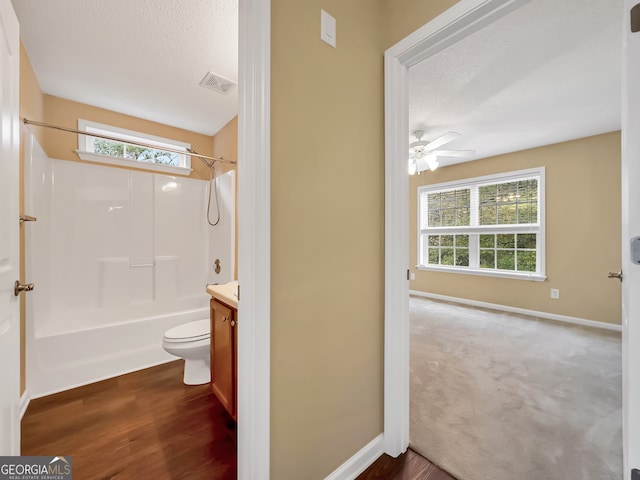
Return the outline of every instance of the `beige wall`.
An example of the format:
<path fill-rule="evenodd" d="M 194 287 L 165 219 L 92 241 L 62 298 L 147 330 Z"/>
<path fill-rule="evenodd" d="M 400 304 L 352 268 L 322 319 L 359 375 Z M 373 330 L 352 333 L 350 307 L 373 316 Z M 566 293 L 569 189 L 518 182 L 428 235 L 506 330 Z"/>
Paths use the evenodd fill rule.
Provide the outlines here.
<path fill-rule="evenodd" d="M 78 129 L 77 122 L 79 118 L 131 130 L 189 143 L 194 150 L 205 155 L 212 155 L 213 147 L 212 137 L 184 130 L 158 123 L 84 104 L 48 95 L 44 95 L 44 122 L 69 128 Z M 76 134 L 68 133 L 44 128 L 42 146 L 50 158 L 82 162 L 74 151 L 78 149 L 78 138 Z M 196 159 L 192 159 L 192 169 L 191 178 L 209 179 L 208 168 Z M 31 127 L 34 131 L 39 127 Z"/>
<path fill-rule="evenodd" d="M 228 160 L 237 161 L 238 157 L 238 117 L 236 116 L 213 136 L 212 152 L 213 156 Z M 230 169 L 235 169 L 235 167 L 228 164 L 221 164 L 222 170 L 226 171 Z"/>
<path fill-rule="evenodd" d="M 20 93 L 19 104 L 20 118 L 39 119 L 43 117 L 44 107 L 44 98 L 31 64 L 21 41 L 20 48 Z M 20 370 L 20 390 L 22 395 L 26 387 L 26 337 L 25 332 L 26 316 L 25 312 L 26 300 L 24 293 L 20 299 L 20 337 L 21 341 Z M 24 139 L 21 135 L 19 172 L 20 176 L 20 213 L 31 214 L 24 211 Z M 20 228 L 20 274 L 22 282 L 29 281 L 25 276 L 25 228 L 28 228 L 28 224 L 22 224 Z M 36 137 L 41 141 L 41 132 L 36 132 Z"/>
<path fill-rule="evenodd" d="M 621 283 L 607 278 L 607 271 L 618 271 L 620 267 L 620 216 L 620 133 L 616 132 L 451 166 L 411 177 L 410 185 L 410 239 L 411 265 L 417 265 L 417 189 L 419 185 L 443 182 L 514 170 L 544 166 L 546 183 L 546 282 L 539 282 L 415 270 L 416 279 L 410 282 L 410 288 L 421 291 L 616 324 L 621 324 Z M 560 289 L 560 298 L 556 300 L 550 298 L 550 288 Z"/>
<path fill-rule="evenodd" d="M 458 0 L 433 0 L 429 1 L 421 0 L 384 0 L 384 16 L 385 22 L 383 34 L 385 42 L 384 47 L 386 49 L 392 46 L 458 2 Z"/>
<path fill-rule="evenodd" d="M 272 0 L 271 153 L 271 478 L 282 480 L 317 479 L 324 478 L 382 431 L 383 405 L 383 115 L 382 13 L 380 0 L 324 1 Z M 319 36 L 320 10 L 324 9 L 337 19 L 337 50 L 321 42 Z"/>
<path fill-rule="evenodd" d="M 238 161 L 238 117 L 236 116 L 214 135 L 213 140 L 213 156 L 234 161 Z M 234 279 L 237 279 L 238 257 L 238 210 L 236 207 L 235 212 L 235 260 Z M 220 167 L 216 166 L 216 170 L 224 172 L 234 169 L 236 172 L 236 195 L 235 202 L 237 207 L 238 201 L 238 189 L 237 166 L 224 163 L 219 163 Z"/>

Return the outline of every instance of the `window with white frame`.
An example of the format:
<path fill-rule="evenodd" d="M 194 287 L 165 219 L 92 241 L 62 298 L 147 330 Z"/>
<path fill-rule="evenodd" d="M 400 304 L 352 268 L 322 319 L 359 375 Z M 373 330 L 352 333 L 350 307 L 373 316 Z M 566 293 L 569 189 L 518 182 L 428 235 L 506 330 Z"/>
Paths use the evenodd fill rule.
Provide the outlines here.
<path fill-rule="evenodd" d="M 89 133 L 110 137 L 115 140 L 86 135 L 78 135 L 78 155 L 84 160 L 94 161 L 102 163 L 131 166 L 140 168 L 160 170 L 166 172 L 187 174 L 191 171 L 190 158 L 187 154 L 192 145 L 186 143 L 85 120 L 78 119 L 78 130 Z M 165 148 L 185 153 L 170 152 L 162 149 Z M 140 146 L 129 142 L 143 143 L 148 146 Z"/>
<path fill-rule="evenodd" d="M 424 269 L 538 280 L 544 280 L 544 168 L 539 168 L 418 187 L 419 234 L 418 269 Z"/>

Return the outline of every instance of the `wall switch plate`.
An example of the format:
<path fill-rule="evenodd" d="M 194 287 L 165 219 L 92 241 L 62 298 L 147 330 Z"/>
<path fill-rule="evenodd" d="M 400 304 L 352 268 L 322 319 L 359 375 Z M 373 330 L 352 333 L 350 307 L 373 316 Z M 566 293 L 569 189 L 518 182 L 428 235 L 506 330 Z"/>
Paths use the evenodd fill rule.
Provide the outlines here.
<path fill-rule="evenodd" d="M 410 280 L 415 280 L 415 273 L 411 272 L 413 273 L 410 273 Z"/>
<path fill-rule="evenodd" d="M 551 295 L 550 295 L 552 299 L 559 299 L 559 289 L 551 289 Z"/>
<path fill-rule="evenodd" d="M 321 40 L 333 47 L 336 48 L 336 19 L 325 11 L 321 9 Z"/>

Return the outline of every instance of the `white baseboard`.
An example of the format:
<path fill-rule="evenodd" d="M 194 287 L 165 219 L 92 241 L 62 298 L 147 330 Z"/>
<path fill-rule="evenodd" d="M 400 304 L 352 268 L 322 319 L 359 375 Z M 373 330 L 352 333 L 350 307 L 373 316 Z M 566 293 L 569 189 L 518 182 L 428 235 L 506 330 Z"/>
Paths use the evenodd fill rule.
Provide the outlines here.
<path fill-rule="evenodd" d="M 550 313 L 525 309 L 490 303 L 449 296 L 413 290 L 410 290 L 409 294 L 427 298 L 452 302 L 472 306 L 497 310 L 547 319 L 584 326 L 619 332 L 623 331 L 621 325 L 617 325 L 574 317 Z"/>
<path fill-rule="evenodd" d="M 31 399 L 27 390 L 25 390 L 22 395 L 20 399 L 20 402 L 19 417 L 21 421 L 29 405 Z"/>
<path fill-rule="evenodd" d="M 354 480 L 359 475 L 384 453 L 383 446 L 383 434 L 381 433 L 350 458 L 333 472 L 324 479 L 327 480 Z"/>

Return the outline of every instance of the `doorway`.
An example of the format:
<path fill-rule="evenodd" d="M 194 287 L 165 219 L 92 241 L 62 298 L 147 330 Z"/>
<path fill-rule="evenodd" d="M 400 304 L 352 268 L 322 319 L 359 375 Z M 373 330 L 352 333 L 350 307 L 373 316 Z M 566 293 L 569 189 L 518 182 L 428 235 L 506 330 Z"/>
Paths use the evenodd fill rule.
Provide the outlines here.
<path fill-rule="evenodd" d="M 407 275 L 409 235 L 408 222 L 414 218 L 408 215 L 409 210 L 407 185 L 406 160 L 392 162 L 391 159 L 406 158 L 408 126 L 407 91 L 401 86 L 408 76 L 409 68 L 467 35 L 480 29 L 526 2 L 495 1 L 491 2 L 467 2 L 463 5 L 457 5 L 433 21 L 408 39 L 391 48 L 385 56 L 386 70 L 386 119 L 387 129 L 386 156 L 387 192 L 393 192 L 387 196 L 386 227 L 386 276 L 385 305 L 386 331 L 385 400 L 386 404 L 385 415 L 385 448 L 388 453 L 400 452 L 408 443 L 408 406 L 408 388 L 408 309 L 406 305 L 408 294 Z"/>

